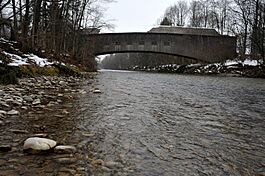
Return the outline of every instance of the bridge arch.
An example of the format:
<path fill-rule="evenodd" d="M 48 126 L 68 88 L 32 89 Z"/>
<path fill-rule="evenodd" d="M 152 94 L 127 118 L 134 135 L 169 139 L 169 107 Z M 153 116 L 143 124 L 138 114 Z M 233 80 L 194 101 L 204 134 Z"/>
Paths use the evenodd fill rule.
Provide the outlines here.
<path fill-rule="evenodd" d="M 184 58 L 191 60 L 192 60 L 204 63 L 209 63 L 206 61 L 195 58 L 190 57 L 172 53 L 161 52 L 157 51 L 135 51 L 127 50 L 123 50 L 121 51 L 110 51 L 98 53 L 94 53 L 94 56 L 106 55 L 111 54 L 129 53 L 140 53 L 155 54 L 159 54 L 173 56 Z"/>

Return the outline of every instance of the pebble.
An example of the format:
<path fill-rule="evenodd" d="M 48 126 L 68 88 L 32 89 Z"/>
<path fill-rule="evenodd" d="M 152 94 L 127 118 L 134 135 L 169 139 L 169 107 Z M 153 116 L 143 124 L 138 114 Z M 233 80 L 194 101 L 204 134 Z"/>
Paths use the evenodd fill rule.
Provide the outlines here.
<path fill-rule="evenodd" d="M 5 115 L 8 113 L 6 111 L 0 110 L 0 114 Z"/>
<path fill-rule="evenodd" d="M 9 108 L 10 107 L 7 103 L 1 102 L 0 105 L 2 105 L 4 107 Z"/>
<path fill-rule="evenodd" d="M 23 110 L 27 110 L 28 108 L 26 106 L 22 106 L 21 109 Z"/>
<path fill-rule="evenodd" d="M 35 99 L 32 103 L 32 105 L 36 105 L 41 104 L 41 103 L 40 99 Z"/>
<path fill-rule="evenodd" d="M 109 168 L 120 168 L 124 166 L 120 163 L 118 162 L 108 161 L 110 162 L 105 162 L 104 165 L 105 166 Z"/>
<path fill-rule="evenodd" d="M 57 146 L 54 148 L 54 152 L 60 154 L 68 154 L 75 153 L 76 152 L 76 148 L 73 146 Z"/>
<path fill-rule="evenodd" d="M 71 164 L 76 162 L 76 158 L 59 158 L 55 160 L 57 162 L 61 164 Z"/>
<path fill-rule="evenodd" d="M 95 88 L 93 92 L 93 93 L 98 94 L 103 93 L 97 88 Z"/>
<path fill-rule="evenodd" d="M 19 115 L 20 114 L 19 111 L 13 110 L 9 111 L 8 110 L 7 115 Z"/>
<path fill-rule="evenodd" d="M 63 97 L 63 94 L 59 94 L 56 96 L 60 97 Z"/>
<path fill-rule="evenodd" d="M 27 150 L 30 149 L 34 151 L 46 151 L 51 149 L 55 147 L 57 143 L 56 141 L 49 139 L 45 138 L 33 137 L 32 138 L 28 138 L 24 143 L 23 150 Z"/>
<path fill-rule="evenodd" d="M 92 137 L 96 135 L 93 133 L 82 133 L 83 136 L 88 137 Z"/>
<path fill-rule="evenodd" d="M 30 96 L 24 96 L 23 99 L 28 102 L 33 102 L 33 98 Z"/>
<path fill-rule="evenodd" d="M 59 85 L 66 86 L 67 83 L 64 81 L 59 81 Z"/>

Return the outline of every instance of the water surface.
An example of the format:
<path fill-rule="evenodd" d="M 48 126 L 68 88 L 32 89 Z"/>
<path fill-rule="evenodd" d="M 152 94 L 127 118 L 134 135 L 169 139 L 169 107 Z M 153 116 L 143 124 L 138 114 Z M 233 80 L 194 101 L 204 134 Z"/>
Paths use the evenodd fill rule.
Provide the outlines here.
<path fill-rule="evenodd" d="M 81 121 L 80 128 L 85 131 L 91 131 L 96 134 L 98 139 L 92 142 L 93 150 L 97 153 L 94 157 L 101 159 L 105 162 L 121 163 L 110 172 L 115 175 L 194 175 L 256 175 L 265 172 L 265 81 L 261 79 L 250 79 L 244 78 L 199 76 L 166 74 L 153 74 L 137 72 L 118 72 L 102 71 L 92 85 L 86 85 L 82 88 L 88 91 L 96 87 L 100 89 L 103 93 L 99 95 L 92 93 L 82 96 L 79 101 L 82 111 L 78 117 Z M 103 175 L 111 171 L 98 169 L 94 171 L 96 175 Z"/>

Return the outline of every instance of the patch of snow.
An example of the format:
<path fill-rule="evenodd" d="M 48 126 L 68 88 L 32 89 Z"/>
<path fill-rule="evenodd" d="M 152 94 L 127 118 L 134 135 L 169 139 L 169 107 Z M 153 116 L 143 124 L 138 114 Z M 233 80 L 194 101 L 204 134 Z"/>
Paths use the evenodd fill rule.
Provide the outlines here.
<path fill-rule="evenodd" d="M 198 63 L 199 64 L 191 64 L 187 65 L 188 68 L 193 67 L 200 67 L 202 65 Z"/>
<path fill-rule="evenodd" d="M 7 43 L 11 45 L 15 44 L 13 43 L 18 43 L 16 41 L 12 41 L 5 39 L 1 37 L 0 40 L 1 43 Z"/>
<path fill-rule="evenodd" d="M 239 62 L 234 60 L 228 60 L 223 64 L 226 66 L 236 65 L 240 63 Z"/>
<path fill-rule="evenodd" d="M 242 63 L 243 65 L 254 66 L 258 66 L 259 65 L 259 61 L 257 60 L 253 60 L 247 59 L 243 61 L 231 60 L 227 60 L 224 65 L 227 66 L 231 66 L 235 65 L 240 64 Z"/>
<path fill-rule="evenodd" d="M 0 41 L 3 43 L 9 43 L 11 42 L 3 38 L 0 38 Z"/>
<path fill-rule="evenodd" d="M 243 63 L 243 65 L 254 66 L 260 65 L 259 64 L 257 60 L 252 60 L 246 59 Z"/>
<path fill-rule="evenodd" d="M 0 59 L 0 64 L 3 63 Z"/>
<path fill-rule="evenodd" d="M 32 54 L 28 54 L 30 55 L 23 55 L 29 58 L 28 59 L 34 62 L 39 66 L 42 67 L 50 65 L 54 64 L 53 63 L 48 61 L 46 58 L 40 58 L 39 56 Z"/>
<path fill-rule="evenodd" d="M 12 66 L 17 66 L 24 65 L 28 65 L 27 60 L 26 58 L 23 58 L 17 55 L 8 53 L 4 51 L 3 53 L 11 58 L 12 62 L 7 65 Z"/>

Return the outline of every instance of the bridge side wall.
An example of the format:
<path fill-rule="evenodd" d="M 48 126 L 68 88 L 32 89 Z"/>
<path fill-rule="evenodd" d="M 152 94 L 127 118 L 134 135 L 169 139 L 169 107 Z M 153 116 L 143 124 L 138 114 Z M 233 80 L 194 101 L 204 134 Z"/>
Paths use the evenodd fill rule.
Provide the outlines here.
<path fill-rule="evenodd" d="M 108 54 L 112 53 L 127 52 L 147 52 L 162 53 L 182 56 L 195 59 L 202 61 L 213 63 L 214 62 L 220 62 L 225 60 L 234 58 L 236 55 L 236 37 L 220 36 L 209 36 L 187 35 L 168 34 L 146 33 L 115 33 L 113 34 L 104 34 L 92 35 L 88 36 L 87 35 L 91 51 L 95 55 Z"/>

